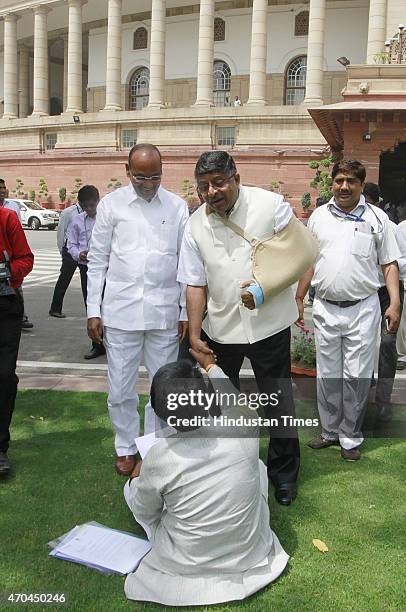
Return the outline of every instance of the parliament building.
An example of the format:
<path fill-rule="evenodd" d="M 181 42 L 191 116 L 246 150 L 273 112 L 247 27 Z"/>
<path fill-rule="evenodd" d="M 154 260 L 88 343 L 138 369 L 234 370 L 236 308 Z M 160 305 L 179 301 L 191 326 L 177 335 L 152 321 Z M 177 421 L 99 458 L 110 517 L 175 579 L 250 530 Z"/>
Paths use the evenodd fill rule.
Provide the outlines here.
<path fill-rule="evenodd" d="M 227 149 L 235 157 L 243 183 L 281 190 L 298 210 L 302 194 L 308 190 L 314 199 L 318 193 L 308 186 L 314 175 L 308 163 L 335 154 L 359 159 L 366 164 L 370 181 L 380 182 L 386 198 L 398 203 L 406 199 L 406 41 L 403 24 L 406 20 L 406 0 L 199 0 L 0 0 L 0 176 L 6 179 L 10 192 L 20 180 L 19 194 L 35 189 L 38 199 L 58 207 L 61 186 L 70 193 L 77 184 L 93 183 L 102 194 L 127 180 L 124 165 L 130 147 L 137 142 L 151 142 L 160 147 L 164 158 L 164 186 L 182 194 L 185 179 L 193 180 L 193 168 L 200 153 L 209 149 Z M 46 185 L 42 200 L 38 195 L 40 178 Z"/>

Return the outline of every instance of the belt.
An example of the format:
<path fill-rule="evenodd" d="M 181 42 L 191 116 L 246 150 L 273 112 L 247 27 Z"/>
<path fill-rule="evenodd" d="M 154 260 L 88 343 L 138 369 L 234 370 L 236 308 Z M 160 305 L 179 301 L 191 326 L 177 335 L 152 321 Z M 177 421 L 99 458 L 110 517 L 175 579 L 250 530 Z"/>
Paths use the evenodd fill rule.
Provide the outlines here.
<path fill-rule="evenodd" d="M 325 299 L 323 300 L 327 302 L 327 303 L 335 305 L 340 307 L 341 308 L 347 308 L 357 304 L 361 302 L 361 300 L 349 301 L 337 301 Z"/>

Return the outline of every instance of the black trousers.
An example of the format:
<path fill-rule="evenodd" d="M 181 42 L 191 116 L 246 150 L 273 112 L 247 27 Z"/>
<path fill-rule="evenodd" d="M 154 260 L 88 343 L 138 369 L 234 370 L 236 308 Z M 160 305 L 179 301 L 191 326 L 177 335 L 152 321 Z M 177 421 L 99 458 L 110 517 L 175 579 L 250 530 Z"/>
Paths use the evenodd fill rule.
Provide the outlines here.
<path fill-rule="evenodd" d="M 21 326 L 23 315 L 23 302 L 19 293 L 13 296 L 4 296 L 0 297 L 0 452 L 7 452 L 10 438 L 10 434 L 9 430 L 15 403 L 18 381 L 16 374 L 16 365 L 21 333 Z"/>
<path fill-rule="evenodd" d="M 258 388 L 261 393 L 275 393 L 282 389 L 278 406 L 269 409 L 267 416 L 271 418 L 278 418 L 282 415 L 294 417 L 295 413 L 291 380 L 290 339 L 291 335 L 289 327 L 279 333 L 257 342 L 250 344 L 221 344 L 212 340 L 203 332 L 202 337 L 217 355 L 217 363 L 234 384 L 239 388 L 239 373 L 245 357 L 250 359 Z M 300 451 L 296 428 L 291 427 L 290 432 L 291 437 L 273 437 L 271 431 L 268 453 L 268 477 L 275 486 L 285 483 L 292 483 L 297 481 L 300 463 Z"/>
<path fill-rule="evenodd" d="M 67 250 L 66 246 L 64 246 L 62 252 L 62 262 L 59 277 L 55 286 L 50 311 L 61 313 L 62 311 L 64 297 L 67 290 L 78 265 L 78 264 L 71 256 Z"/>
<path fill-rule="evenodd" d="M 381 339 L 379 352 L 378 369 L 378 378 L 376 386 L 376 404 L 383 405 L 390 402 L 396 371 L 396 367 L 398 356 L 396 346 L 396 340 L 397 334 L 388 334 L 386 331 L 386 325 L 384 317 L 385 312 L 390 304 L 390 298 L 386 286 L 382 286 L 378 291 L 382 318 L 381 323 Z M 399 284 L 400 296 L 400 313 L 402 316 L 404 292 L 404 286 L 401 280 Z"/>

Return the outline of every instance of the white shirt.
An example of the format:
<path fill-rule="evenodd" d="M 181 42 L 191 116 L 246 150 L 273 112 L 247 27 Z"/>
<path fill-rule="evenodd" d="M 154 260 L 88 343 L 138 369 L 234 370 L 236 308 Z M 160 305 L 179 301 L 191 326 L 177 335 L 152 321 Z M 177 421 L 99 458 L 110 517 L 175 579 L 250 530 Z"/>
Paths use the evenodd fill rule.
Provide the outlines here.
<path fill-rule="evenodd" d="M 88 256 L 88 288 L 87 307 L 88 317 L 102 317 L 104 326 L 125 330 L 174 329 L 179 320 L 186 320 L 185 291 L 176 280 L 178 261 L 184 228 L 189 216 L 187 205 L 180 197 L 160 187 L 157 194 L 150 203 L 137 196 L 131 183 L 106 195 L 99 203 Z"/>
<path fill-rule="evenodd" d="M 21 224 L 21 213 L 20 208 L 18 202 L 9 199 L 5 199 L 3 204 L 4 208 L 11 210 L 13 210 L 17 215 L 19 219 L 19 220 Z"/>
<path fill-rule="evenodd" d="M 215 341 L 226 344 L 241 343 L 253 343 L 275 334 L 290 326 L 297 319 L 297 309 L 291 287 L 266 302 L 258 309 L 251 311 L 242 305 L 240 282 L 252 279 L 251 245 L 223 223 L 217 214 L 206 215 L 206 206 L 202 205 L 191 217 L 186 226 L 179 265 L 178 281 L 193 286 L 207 286 L 207 316 L 203 322 L 202 329 Z M 289 222 L 293 214 L 290 205 L 284 201 L 283 196 L 262 189 L 251 187 L 240 187 L 239 197 L 230 215 L 230 219 L 252 236 L 258 239 L 265 239 L 282 230 Z"/>
<path fill-rule="evenodd" d="M 401 251 L 401 257 L 398 261 L 399 269 L 399 275 L 402 280 L 406 280 L 406 220 L 397 225 L 396 237 L 400 251 Z"/>
<path fill-rule="evenodd" d="M 406 278 L 406 227 L 403 233 L 400 226 L 396 225 L 393 221 L 389 220 L 389 223 L 393 230 L 399 250 L 400 256 L 397 260 L 398 265 L 399 269 L 399 275 L 400 279 Z M 381 267 L 378 267 L 379 278 L 382 287 L 385 286 L 385 282 L 383 274 Z"/>
<path fill-rule="evenodd" d="M 378 267 L 397 260 L 400 255 L 395 236 L 388 217 L 385 212 L 375 206 L 367 205 L 365 209 L 365 199 L 362 194 L 359 204 L 351 213 L 360 215 L 364 222 L 358 222 L 336 216 L 332 211 L 333 199 L 326 205 L 318 208 L 312 213 L 307 227 L 319 241 L 320 253 L 315 265 L 312 283 L 316 290 L 316 295 L 321 298 L 340 301 L 364 299 L 373 294 L 381 286 Z"/>
<path fill-rule="evenodd" d="M 62 255 L 62 250 L 66 243 L 67 239 L 67 231 L 70 224 L 75 216 L 82 213 L 82 209 L 79 203 L 75 203 L 77 204 L 70 206 L 62 211 L 59 221 L 57 233 L 57 245 L 60 252 Z"/>

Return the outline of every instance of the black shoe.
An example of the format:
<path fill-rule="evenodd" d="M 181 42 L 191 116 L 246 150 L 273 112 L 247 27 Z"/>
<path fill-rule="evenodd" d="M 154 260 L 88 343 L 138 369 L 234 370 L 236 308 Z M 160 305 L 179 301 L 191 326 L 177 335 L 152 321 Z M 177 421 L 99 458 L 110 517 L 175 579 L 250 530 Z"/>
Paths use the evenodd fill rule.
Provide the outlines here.
<path fill-rule="evenodd" d="M 10 462 L 8 458 L 6 453 L 2 452 L 0 452 L 0 476 L 7 475 L 10 470 Z"/>
<path fill-rule="evenodd" d="M 33 323 L 30 322 L 27 317 L 27 319 L 22 320 L 21 328 L 24 330 L 32 329 L 34 327 Z"/>
<path fill-rule="evenodd" d="M 320 435 L 315 438 L 308 443 L 307 442 L 307 446 L 313 449 L 319 449 L 326 448 L 333 445 L 337 445 L 338 444 L 338 440 L 329 440 L 325 439 Z"/>
<path fill-rule="evenodd" d="M 94 346 L 89 352 L 84 355 L 84 359 L 89 360 L 105 355 L 106 351 L 104 345 L 99 345 L 101 346 Z"/>
<path fill-rule="evenodd" d="M 66 315 L 61 312 L 54 311 L 50 310 L 49 313 L 49 314 L 51 317 L 60 318 L 66 318 Z"/>
<path fill-rule="evenodd" d="M 387 403 L 379 406 L 377 406 L 378 411 L 377 412 L 377 419 L 382 422 L 389 422 L 392 420 L 393 416 L 393 409 L 391 405 L 392 404 Z"/>
<path fill-rule="evenodd" d="M 400 371 L 406 369 L 406 361 L 400 360 L 397 361 L 396 370 Z"/>
<path fill-rule="evenodd" d="M 345 449 L 341 446 L 341 457 L 345 460 L 349 462 L 353 462 L 357 461 L 361 458 L 361 454 L 359 449 L 357 447 L 352 449 Z"/>
<path fill-rule="evenodd" d="M 289 506 L 293 502 L 297 495 L 297 487 L 296 483 L 283 483 L 275 487 L 275 498 L 280 505 Z"/>

